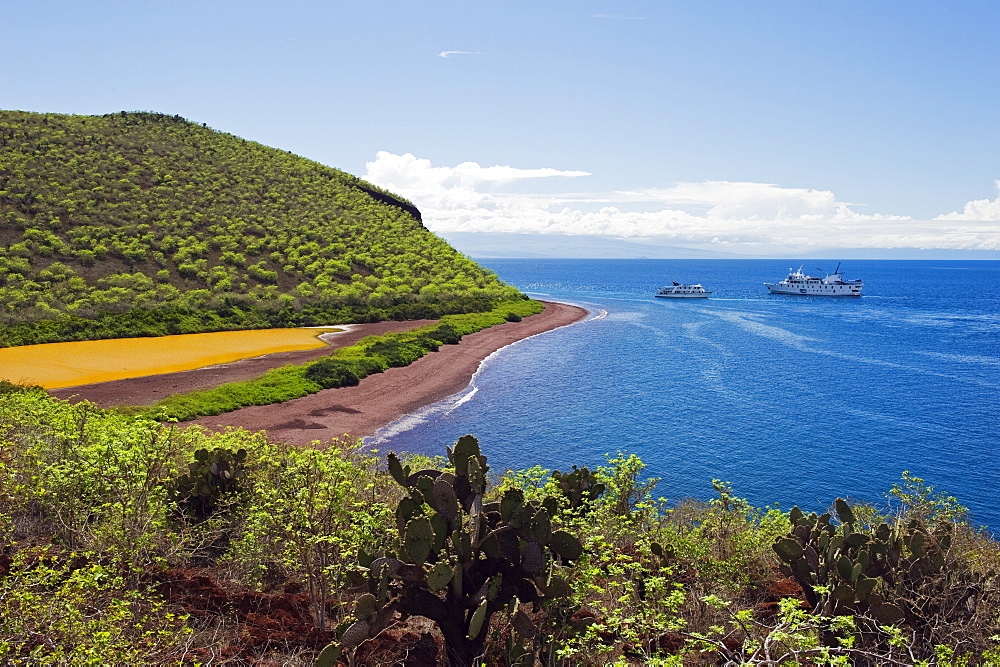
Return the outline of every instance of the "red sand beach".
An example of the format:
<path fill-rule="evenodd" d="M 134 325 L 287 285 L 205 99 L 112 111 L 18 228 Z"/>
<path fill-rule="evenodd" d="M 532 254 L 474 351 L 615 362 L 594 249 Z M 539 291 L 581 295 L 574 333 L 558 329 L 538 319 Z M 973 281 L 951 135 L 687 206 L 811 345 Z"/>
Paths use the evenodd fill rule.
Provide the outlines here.
<path fill-rule="evenodd" d="M 545 302 L 545 311 L 517 322 L 509 322 L 466 336 L 456 345 L 447 345 L 406 367 L 390 369 L 363 379 L 358 386 L 331 389 L 276 405 L 254 406 L 191 422 L 215 429 L 239 427 L 253 431 L 266 430 L 273 439 L 295 444 L 306 444 L 316 440 L 325 441 L 342 436 L 365 437 L 397 419 L 467 388 L 481 362 L 495 351 L 519 340 L 579 321 L 586 316 L 587 310 L 567 304 Z M 148 405 L 169 394 L 212 387 L 227 382 L 253 378 L 272 368 L 290 363 L 300 363 L 330 353 L 330 348 L 275 354 L 216 367 L 53 390 L 51 394 L 58 397 L 90 400 L 102 406 L 125 405 Z M 364 336 L 411 329 L 429 322 L 417 321 L 350 325 L 351 330 L 332 337 L 329 342 L 335 347 L 350 345 Z"/>

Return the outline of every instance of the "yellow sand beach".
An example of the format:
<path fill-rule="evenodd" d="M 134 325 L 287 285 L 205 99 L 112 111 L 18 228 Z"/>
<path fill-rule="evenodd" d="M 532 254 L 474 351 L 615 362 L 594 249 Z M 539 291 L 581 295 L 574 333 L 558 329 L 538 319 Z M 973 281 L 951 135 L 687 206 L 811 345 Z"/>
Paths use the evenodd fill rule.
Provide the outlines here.
<path fill-rule="evenodd" d="M 49 389 L 188 370 L 279 352 L 313 349 L 327 346 L 318 336 L 338 329 L 297 328 L 220 332 L 150 337 L 43 344 L 0 349 L 0 379 L 40 385 Z"/>

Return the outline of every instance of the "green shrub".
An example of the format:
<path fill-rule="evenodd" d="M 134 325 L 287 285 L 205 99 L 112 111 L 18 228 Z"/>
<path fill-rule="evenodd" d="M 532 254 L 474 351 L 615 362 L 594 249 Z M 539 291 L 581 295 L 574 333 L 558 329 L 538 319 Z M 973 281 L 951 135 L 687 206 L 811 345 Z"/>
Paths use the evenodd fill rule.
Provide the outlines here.
<path fill-rule="evenodd" d="M 355 345 L 338 349 L 325 358 L 298 366 L 287 366 L 269 371 L 259 378 L 244 382 L 228 383 L 212 389 L 173 395 L 137 413 L 151 419 L 187 421 L 201 416 L 222 414 L 245 406 L 274 404 L 315 393 L 323 389 L 357 385 L 367 375 L 382 372 L 387 368 L 407 365 L 443 344 L 458 343 L 462 336 L 505 322 L 505 313 L 514 309 L 526 316 L 540 312 L 545 307 L 541 302 L 525 300 L 502 303 L 488 312 L 445 316 L 436 324 L 417 328 L 410 331 L 363 338 Z"/>
<path fill-rule="evenodd" d="M 186 617 L 169 611 L 152 590 L 132 588 L 114 568 L 101 564 L 93 555 L 71 554 L 61 557 L 55 549 L 44 548 L 16 553 L 0 580 L 0 664 L 57 665 L 142 664 L 163 664 L 179 661 L 192 632 Z"/>
<path fill-rule="evenodd" d="M 370 602 L 413 615 L 428 596 L 462 602 L 436 618 L 461 617 L 463 636 L 451 631 L 453 644 L 485 633 L 484 664 L 514 664 L 532 654 L 544 664 L 996 664 L 1000 657 L 1000 546 L 993 536 L 973 529 L 958 502 L 908 474 L 891 492 L 894 507 L 881 510 L 838 502 L 826 517 L 759 509 L 734 495 L 728 484 L 715 482 L 715 500 L 672 503 L 655 499 L 638 457 L 616 453 L 604 466 L 557 475 L 538 467 L 505 473 L 495 486 L 469 441 L 447 461 L 416 456 L 388 464 L 352 440 L 300 448 L 269 442 L 263 433 L 180 428 L 60 400 L 38 390 L 0 393 L 0 664 L 191 664 L 224 654 L 277 663 L 311 661 L 316 640 L 365 620 L 351 635 L 356 639 L 381 623 Z M 236 602 L 246 595 L 289 601 L 281 591 L 306 593 L 317 628 L 305 638 L 285 635 L 271 644 L 226 595 Z M 219 583 L 190 620 L 164 603 L 164 588 L 149 586 L 173 566 Z M 242 472 L 237 489 L 220 490 L 205 518 L 184 509 L 177 479 L 198 469 L 222 480 L 233 458 Z M 535 547 L 562 530 L 585 548 L 567 569 L 553 556 L 539 564 Z M 902 611 L 898 620 L 875 610 L 873 594 Z M 517 587 L 514 606 L 494 609 L 510 592 L 508 583 Z M 526 602 L 548 592 L 565 593 L 535 607 Z M 826 581 L 809 576 L 812 561 L 824 568 Z M 365 665 L 391 661 L 386 655 L 364 655 Z M 793 581 L 797 573 L 812 590 L 812 598 Z M 792 579 L 777 573 L 782 562 L 792 570 Z M 458 570 L 466 587 L 455 589 Z M 372 361 L 355 349 L 353 359 Z"/>
<path fill-rule="evenodd" d="M 399 494 L 390 487 L 391 481 L 375 472 L 380 460 L 356 442 L 347 440 L 332 443 L 324 448 L 298 447 L 269 443 L 249 450 L 247 483 L 255 490 L 245 504 L 242 531 L 222 561 L 236 565 L 246 574 L 246 583 L 259 585 L 264 578 L 277 572 L 293 580 L 305 583 L 317 627 L 324 630 L 331 606 L 339 617 L 345 612 L 331 603 L 338 598 L 359 551 L 370 551 L 382 548 L 388 539 L 387 528 L 393 521 L 388 503 Z"/>
<path fill-rule="evenodd" d="M 421 334 L 407 336 L 396 335 L 374 342 L 365 348 L 365 355 L 384 359 L 387 366 L 392 367 L 401 367 L 409 365 L 429 352 L 437 349 L 437 344 Z"/>
<path fill-rule="evenodd" d="M 426 332 L 426 336 L 443 344 L 456 344 L 460 341 L 462 337 L 454 327 L 448 324 L 440 324 L 431 330 Z"/>
<path fill-rule="evenodd" d="M 346 386 L 355 386 L 359 383 L 363 376 L 356 365 L 342 359 L 324 358 L 310 365 L 304 372 L 304 377 L 325 389 Z"/>
<path fill-rule="evenodd" d="M 35 385 L 28 385 L 10 382 L 6 380 L 0 379 L 0 395 L 17 392 L 32 391 L 43 391 L 42 387 Z"/>

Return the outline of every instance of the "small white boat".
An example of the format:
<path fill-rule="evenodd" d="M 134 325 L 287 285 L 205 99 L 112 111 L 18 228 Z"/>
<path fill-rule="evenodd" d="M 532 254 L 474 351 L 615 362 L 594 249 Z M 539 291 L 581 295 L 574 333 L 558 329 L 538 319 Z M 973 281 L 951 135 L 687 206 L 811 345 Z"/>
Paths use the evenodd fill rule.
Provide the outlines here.
<path fill-rule="evenodd" d="M 824 278 L 812 277 L 804 274 L 801 267 L 796 271 L 789 269 L 789 274 L 785 279 L 777 283 L 763 283 L 772 294 L 779 294 L 827 296 L 862 296 L 863 281 L 859 279 L 855 280 L 844 280 L 839 273 L 840 263 L 833 274 L 827 274 Z"/>
<path fill-rule="evenodd" d="M 655 293 L 654 297 L 669 298 L 708 298 L 713 292 L 707 291 L 699 284 L 686 285 L 674 282 L 671 286 L 662 287 Z"/>

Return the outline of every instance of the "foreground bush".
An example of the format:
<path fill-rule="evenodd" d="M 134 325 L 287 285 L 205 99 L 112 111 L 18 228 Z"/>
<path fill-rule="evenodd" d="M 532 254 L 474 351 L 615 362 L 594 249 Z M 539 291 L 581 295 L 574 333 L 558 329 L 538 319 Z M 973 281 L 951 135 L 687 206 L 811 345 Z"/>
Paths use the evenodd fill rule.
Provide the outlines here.
<path fill-rule="evenodd" d="M 170 662 L 192 633 L 187 616 L 168 611 L 152 590 L 132 585 L 113 567 L 95 561 L 93 554 L 59 553 L 57 549 L 43 548 L 16 552 L 0 573 L 0 662 L 7 664 L 57 665 L 70 664 L 103 664 L 111 658 L 118 664 L 148 664 Z"/>
<path fill-rule="evenodd" d="M 545 606 L 569 597 L 572 591 L 561 575 L 565 566 L 583 555 L 580 540 L 565 531 L 553 531 L 552 522 L 560 508 L 554 497 L 545 505 L 537 501 L 526 501 L 521 490 L 509 487 L 498 502 L 484 504 L 489 468 L 475 438 L 467 435 L 448 450 L 450 470 L 428 469 L 413 471 L 390 452 L 387 465 L 395 481 L 408 493 L 398 504 L 395 514 L 399 535 L 389 549 L 378 554 L 359 554 L 360 571 L 355 573 L 356 584 L 365 591 L 356 601 L 353 622 L 340 633 L 340 645 L 331 644 L 324 652 L 329 660 L 347 650 L 351 656 L 360 644 L 379 635 L 388 625 L 407 615 L 422 616 L 434 622 L 443 636 L 449 664 L 458 667 L 475 665 L 483 653 L 492 620 L 501 610 L 518 631 L 518 661 L 534 661 L 535 652 L 525 648 L 524 641 L 535 637 L 535 628 L 522 605 Z"/>
<path fill-rule="evenodd" d="M 240 430 L 214 435 L 55 400 L 40 390 L 7 387 L 0 391 L 0 663 L 91 664 L 110 659 L 131 664 L 235 662 L 311 663 L 328 644 L 345 649 L 357 664 L 391 664 L 406 646 L 461 664 L 697 664 L 996 664 L 1000 659 L 1000 544 L 968 524 L 963 507 L 911 475 L 890 490 L 888 507 L 838 501 L 827 515 L 755 509 L 717 480 L 714 500 L 668 504 L 654 495 L 655 480 L 645 479 L 643 461 L 628 453 L 611 456 L 605 465 L 562 472 L 535 468 L 492 475 L 469 437 L 459 441 L 448 459 L 385 459 L 348 441 L 295 449 Z M 416 614 L 432 618 L 442 632 L 406 620 Z"/>

